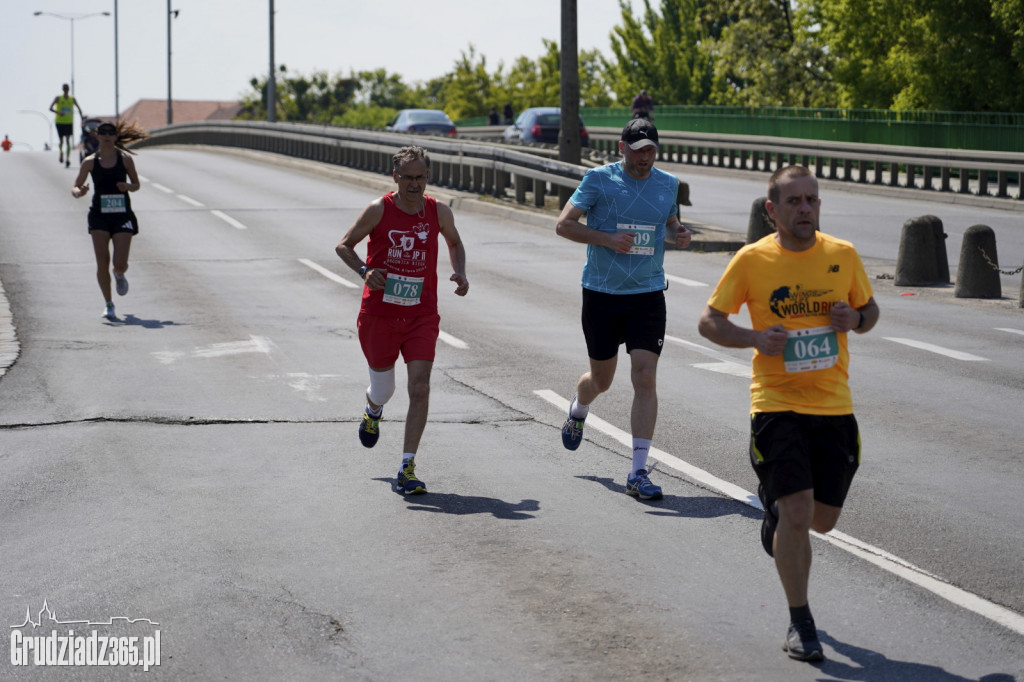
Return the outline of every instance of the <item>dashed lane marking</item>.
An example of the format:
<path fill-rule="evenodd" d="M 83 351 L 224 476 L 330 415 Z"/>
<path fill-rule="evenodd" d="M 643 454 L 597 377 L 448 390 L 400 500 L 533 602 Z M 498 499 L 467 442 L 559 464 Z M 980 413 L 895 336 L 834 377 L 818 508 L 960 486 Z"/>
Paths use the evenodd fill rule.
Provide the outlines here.
<path fill-rule="evenodd" d="M 688 279 L 672 275 L 666 274 L 666 279 L 684 286 L 693 287 L 705 287 L 710 286 L 706 283 Z"/>
<path fill-rule="evenodd" d="M 931 352 L 962 361 L 978 361 L 985 362 L 989 360 L 979 356 L 964 352 L 946 348 L 936 345 L 911 339 L 895 337 L 882 337 L 888 340 L 922 350 Z"/>
<path fill-rule="evenodd" d="M 247 229 L 247 226 L 223 212 L 219 210 L 214 209 L 209 212 L 238 230 L 243 230 Z"/>
<path fill-rule="evenodd" d="M 187 203 L 196 207 L 205 207 L 204 204 L 192 198 L 182 194 L 177 194 L 178 198 Z"/>
<path fill-rule="evenodd" d="M 717 362 L 709 363 L 698 363 L 691 365 L 696 368 L 750 379 L 751 375 L 751 368 L 749 363 L 741 363 L 729 355 L 720 351 L 670 335 L 666 335 L 665 340 L 675 343 L 717 360 Z"/>
<path fill-rule="evenodd" d="M 329 279 L 346 287 L 356 289 L 360 286 L 350 281 L 308 259 L 300 258 L 299 262 L 303 264 Z"/>

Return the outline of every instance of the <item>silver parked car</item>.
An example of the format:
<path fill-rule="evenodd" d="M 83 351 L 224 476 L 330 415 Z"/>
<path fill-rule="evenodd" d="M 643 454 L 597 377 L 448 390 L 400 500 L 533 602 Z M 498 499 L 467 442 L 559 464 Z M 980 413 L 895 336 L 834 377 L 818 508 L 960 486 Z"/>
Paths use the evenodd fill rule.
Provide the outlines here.
<path fill-rule="evenodd" d="M 454 124 L 445 112 L 440 110 L 420 109 L 405 109 L 399 111 L 393 120 L 387 124 L 386 130 L 391 131 L 438 135 L 456 136 L 457 132 Z"/>

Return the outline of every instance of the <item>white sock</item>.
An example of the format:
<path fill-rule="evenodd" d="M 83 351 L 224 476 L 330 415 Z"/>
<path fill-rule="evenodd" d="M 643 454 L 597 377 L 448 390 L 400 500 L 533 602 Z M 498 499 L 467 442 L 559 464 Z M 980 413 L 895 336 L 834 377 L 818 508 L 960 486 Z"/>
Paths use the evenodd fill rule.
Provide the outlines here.
<path fill-rule="evenodd" d="M 384 406 L 379 406 L 375 412 L 372 407 L 367 402 L 365 409 L 368 415 L 375 418 L 379 418 L 382 413 L 382 407 Z"/>
<path fill-rule="evenodd" d="M 579 420 L 584 420 L 588 416 L 589 410 L 589 405 L 584 405 L 579 402 L 575 396 L 570 406 L 570 414 L 572 418 Z"/>
<path fill-rule="evenodd" d="M 403 453 L 402 465 L 405 466 L 409 460 L 411 460 L 415 457 L 415 453 Z"/>
<path fill-rule="evenodd" d="M 641 469 L 647 469 L 647 460 L 652 441 L 648 439 L 633 438 L 632 470 L 630 476 L 635 476 L 637 471 Z"/>

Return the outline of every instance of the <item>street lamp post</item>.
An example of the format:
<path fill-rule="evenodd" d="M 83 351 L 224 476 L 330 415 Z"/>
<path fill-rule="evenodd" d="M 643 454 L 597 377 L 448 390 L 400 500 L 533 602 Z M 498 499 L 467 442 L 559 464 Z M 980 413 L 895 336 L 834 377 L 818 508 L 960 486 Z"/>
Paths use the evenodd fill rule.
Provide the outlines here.
<path fill-rule="evenodd" d="M 167 85 L 168 89 L 167 102 L 167 125 L 173 124 L 172 89 L 172 39 L 171 41 L 172 31 L 171 26 L 172 18 L 176 19 L 180 10 L 171 10 L 171 0 L 167 0 Z"/>
<path fill-rule="evenodd" d="M 75 20 L 83 19 L 95 16 L 110 16 L 110 12 L 99 12 L 86 14 L 70 15 L 59 14 L 42 11 L 35 11 L 34 16 L 46 15 L 66 20 L 70 22 L 70 35 L 71 65 L 70 92 L 73 97 L 75 93 L 74 64 L 74 24 Z"/>

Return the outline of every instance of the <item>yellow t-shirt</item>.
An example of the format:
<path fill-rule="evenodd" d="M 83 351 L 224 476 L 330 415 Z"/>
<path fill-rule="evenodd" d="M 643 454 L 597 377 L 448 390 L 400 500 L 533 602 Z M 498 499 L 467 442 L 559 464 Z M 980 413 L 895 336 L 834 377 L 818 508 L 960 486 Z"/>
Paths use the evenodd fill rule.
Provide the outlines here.
<path fill-rule="evenodd" d="M 851 243 L 819 232 L 814 247 L 798 253 L 783 249 L 772 234 L 742 248 L 731 261 L 708 302 L 710 306 L 726 314 L 737 314 L 746 303 L 753 328 L 759 331 L 781 323 L 791 336 L 782 356 L 765 356 L 755 349 L 751 390 L 751 412 L 793 411 L 806 414 L 827 415 L 851 414 L 854 410 L 848 384 L 849 359 L 846 334 L 828 330 L 830 310 L 836 302 L 845 301 L 855 309 L 865 305 L 874 293 L 859 256 Z"/>
<path fill-rule="evenodd" d="M 73 124 L 74 120 L 74 107 L 75 101 L 73 97 L 60 95 L 57 99 L 57 109 L 55 119 L 55 123 L 62 124 Z"/>

